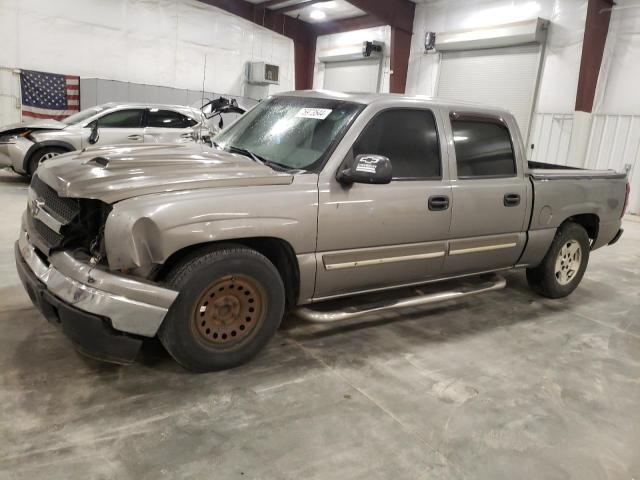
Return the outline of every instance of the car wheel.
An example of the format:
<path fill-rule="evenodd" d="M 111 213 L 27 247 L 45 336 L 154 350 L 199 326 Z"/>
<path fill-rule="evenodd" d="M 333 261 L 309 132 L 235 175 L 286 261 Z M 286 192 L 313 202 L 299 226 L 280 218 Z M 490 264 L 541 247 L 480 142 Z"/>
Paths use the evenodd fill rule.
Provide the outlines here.
<path fill-rule="evenodd" d="M 527 269 L 527 280 L 532 289 L 542 295 L 551 298 L 562 298 L 573 292 L 580 282 L 587 267 L 590 249 L 589 237 L 585 229 L 576 223 L 569 222 L 562 225 L 558 230 L 549 250 L 540 265 L 531 269 Z"/>
<path fill-rule="evenodd" d="M 32 176 L 36 171 L 39 166 L 46 161 L 54 157 L 66 152 L 66 150 L 62 148 L 58 147 L 45 147 L 34 152 L 29 160 L 28 169 L 28 174 Z"/>
<path fill-rule="evenodd" d="M 170 271 L 165 278 L 165 283 L 179 293 L 163 322 L 158 335 L 163 345 L 178 363 L 190 370 L 200 372 L 228 369 L 245 363 L 261 351 L 276 332 L 284 314 L 285 294 L 283 282 L 275 266 L 265 257 L 256 251 L 243 246 L 231 244 L 198 251 L 186 258 Z"/>

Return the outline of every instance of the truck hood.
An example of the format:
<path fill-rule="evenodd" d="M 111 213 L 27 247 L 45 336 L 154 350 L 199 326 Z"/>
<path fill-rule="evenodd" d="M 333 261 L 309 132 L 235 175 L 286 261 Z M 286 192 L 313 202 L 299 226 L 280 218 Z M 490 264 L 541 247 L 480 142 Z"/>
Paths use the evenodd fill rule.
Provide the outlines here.
<path fill-rule="evenodd" d="M 55 120 L 47 119 L 35 119 L 19 123 L 16 123 L 0 127 L 0 133 L 10 133 L 16 131 L 20 131 L 30 129 L 62 130 L 68 126 L 61 122 Z"/>
<path fill-rule="evenodd" d="M 291 184 L 293 175 L 276 171 L 241 155 L 233 154 L 192 143 L 188 144 L 161 144 L 94 148 L 62 155 L 45 163 L 38 169 L 37 176 L 53 188 L 63 197 L 89 198 L 111 203 L 137 196 L 157 193 L 217 187 L 235 187 Z"/>

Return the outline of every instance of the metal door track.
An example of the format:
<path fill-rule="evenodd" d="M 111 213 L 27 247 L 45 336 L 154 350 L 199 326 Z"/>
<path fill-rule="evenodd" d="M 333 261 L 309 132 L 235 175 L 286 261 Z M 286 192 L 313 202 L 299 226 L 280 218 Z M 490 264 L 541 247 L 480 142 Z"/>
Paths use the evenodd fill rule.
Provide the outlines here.
<path fill-rule="evenodd" d="M 329 323 L 342 321 L 372 313 L 378 313 L 405 308 L 438 303 L 502 289 L 506 287 L 506 279 L 499 275 L 493 274 L 488 277 L 479 277 L 480 282 L 473 284 L 465 284 L 453 289 L 434 293 L 422 294 L 414 296 L 355 306 L 351 305 L 342 309 L 330 311 L 321 311 L 306 307 L 300 307 L 294 312 L 297 316 L 307 321 L 317 323 Z"/>

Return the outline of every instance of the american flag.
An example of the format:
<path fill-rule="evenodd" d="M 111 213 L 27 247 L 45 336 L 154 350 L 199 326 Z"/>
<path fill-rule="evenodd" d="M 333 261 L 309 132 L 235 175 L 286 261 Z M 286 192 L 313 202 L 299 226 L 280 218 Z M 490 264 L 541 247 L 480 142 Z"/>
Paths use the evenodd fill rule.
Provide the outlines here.
<path fill-rule="evenodd" d="M 80 76 L 63 75 L 34 71 L 22 70 L 20 76 L 22 96 L 22 114 L 23 120 L 29 118 L 52 119 L 60 120 L 80 110 Z"/>

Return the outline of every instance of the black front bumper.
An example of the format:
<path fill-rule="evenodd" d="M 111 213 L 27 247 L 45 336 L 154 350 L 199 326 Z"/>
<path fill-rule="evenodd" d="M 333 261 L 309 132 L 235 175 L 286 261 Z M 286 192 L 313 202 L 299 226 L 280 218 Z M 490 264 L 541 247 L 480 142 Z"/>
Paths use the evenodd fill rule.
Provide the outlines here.
<path fill-rule="evenodd" d="M 134 361 L 142 344 L 141 339 L 114 330 L 110 325 L 108 319 L 82 311 L 62 301 L 50 293 L 42 282 L 38 279 L 25 262 L 16 243 L 15 248 L 15 254 L 17 270 L 22 283 L 33 303 L 49 322 L 61 328 L 63 332 L 73 343 L 79 352 L 92 358 L 113 363 L 128 364 Z"/>

